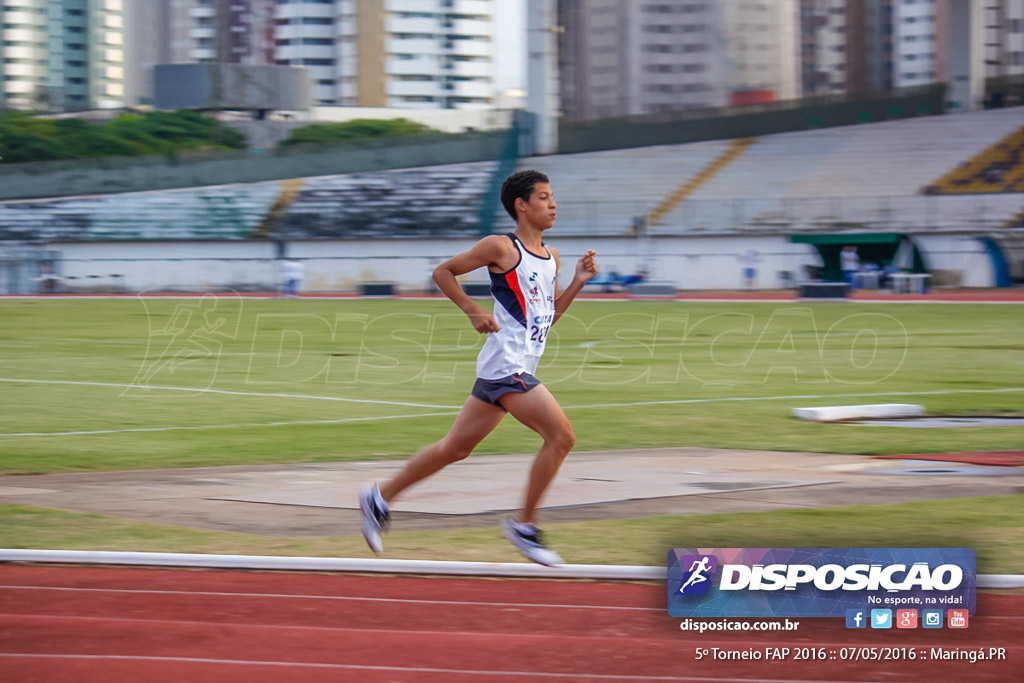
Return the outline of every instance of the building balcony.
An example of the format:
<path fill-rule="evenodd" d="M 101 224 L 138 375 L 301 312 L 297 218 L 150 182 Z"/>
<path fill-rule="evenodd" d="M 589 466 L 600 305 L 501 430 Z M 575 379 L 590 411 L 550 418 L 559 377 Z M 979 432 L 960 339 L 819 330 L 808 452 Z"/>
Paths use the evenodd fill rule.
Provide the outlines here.
<path fill-rule="evenodd" d="M 492 14 L 492 8 L 491 4 L 485 0 L 454 0 L 453 5 L 449 12 L 466 15 L 476 15 L 489 18 Z"/>
<path fill-rule="evenodd" d="M 12 46 L 4 48 L 4 56 L 6 59 L 23 60 L 28 60 L 45 59 L 46 55 L 45 51 L 23 46 Z"/>
<path fill-rule="evenodd" d="M 31 80 L 12 80 L 3 82 L 3 90 L 8 96 L 13 95 L 26 95 L 33 94 L 36 90 L 37 81 Z"/>
<path fill-rule="evenodd" d="M 387 82 L 385 88 L 385 92 L 388 97 L 440 97 L 446 93 L 442 88 L 440 83 L 436 81 L 400 81 L 392 79 Z"/>
<path fill-rule="evenodd" d="M 449 34 L 455 34 L 469 36 L 489 38 L 492 34 L 492 26 L 490 22 L 485 20 L 457 19 L 450 22 L 452 26 L 446 27 L 445 32 Z"/>
<path fill-rule="evenodd" d="M 394 12 L 437 13 L 440 9 L 441 3 L 437 0 L 384 0 L 384 10 L 388 12 Z"/>
<path fill-rule="evenodd" d="M 396 76 L 409 75 L 441 75 L 444 71 L 440 68 L 439 61 L 435 58 L 431 58 L 419 57 L 414 59 L 400 59 L 392 58 L 388 59 L 386 66 L 386 70 L 388 74 Z"/>
<path fill-rule="evenodd" d="M 329 25 L 304 26 L 292 25 L 275 27 L 275 39 L 295 41 L 305 38 L 337 40 L 336 32 L 333 27 Z"/>
<path fill-rule="evenodd" d="M 42 16 L 23 11 L 15 10 L 7 10 L 0 13 L 0 19 L 2 19 L 2 24 L 6 26 L 35 27 L 43 28 L 45 25 L 45 21 Z"/>
<path fill-rule="evenodd" d="M 492 45 L 490 41 L 476 40 L 454 40 L 449 42 L 452 47 L 444 49 L 446 54 L 471 56 L 488 57 L 492 56 Z"/>
<path fill-rule="evenodd" d="M 416 17 L 408 18 L 393 15 L 386 18 L 384 22 L 384 28 L 385 32 L 393 34 L 438 34 L 444 30 L 441 21 L 436 18 L 428 18 Z"/>
<path fill-rule="evenodd" d="M 392 37 L 385 42 L 385 51 L 390 54 L 438 55 L 442 50 L 442 41 L 438 39 L 403 39 Z"/>
<path fill-rule="evenodd" d="M 335 8 L 333 4 L 319 4 L 297 3 L 282 4 L 278 3 L 275 9 L 275 19 L 327 18 L 335 18 Z"/>
<path fill-rule="evenodd" d="M 4 43 L 13 42 L 37 42 L 42 39 L 45 40 L 45 34 L 38 30 L 34 30 L 30 28 L 24 28 L 18 27 L 14 28 L 3 29 L 1 33 Z"/>
<path fill-rule="evenodd" d="M 450 75 L 463 77 L 486 78 L 493 78 L 495 69 L 493 62 L 488 61 L 453 61 L 445 72 Z"/>
<path fill-rule="evenodd" d="M 495 94 L 495 89 L 493 83 L 486 81 L 481 82 L 473 81 L 457 81 L 450 84 L 454 87 L 447 92 L 449 96 L 460 97 L 485 98 L 492 98 Z"/>
<path fill-rule="evenodd" d="M 38 67 L 31 63 L 13 63 L 7 64 L 4 68 L 4 74 L 7 76 L 15 76 L 27 78 L 42 78 L 42 67 Z"/>

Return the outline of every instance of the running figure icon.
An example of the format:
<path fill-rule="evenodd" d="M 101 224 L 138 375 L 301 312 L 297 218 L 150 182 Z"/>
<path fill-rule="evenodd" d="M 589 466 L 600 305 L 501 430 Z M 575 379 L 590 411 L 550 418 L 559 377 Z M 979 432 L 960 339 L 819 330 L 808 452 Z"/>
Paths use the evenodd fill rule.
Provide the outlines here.
<path fill-rule="evenodd" d="M 706 574 L 710 569 L 709 565 L 710 557 L 704 556 L 698 561 L 694 560 L 689 569 L 690 575 L 680 588 L 678 592 L 683 593 L 689 586 L 708 581 Z"/>

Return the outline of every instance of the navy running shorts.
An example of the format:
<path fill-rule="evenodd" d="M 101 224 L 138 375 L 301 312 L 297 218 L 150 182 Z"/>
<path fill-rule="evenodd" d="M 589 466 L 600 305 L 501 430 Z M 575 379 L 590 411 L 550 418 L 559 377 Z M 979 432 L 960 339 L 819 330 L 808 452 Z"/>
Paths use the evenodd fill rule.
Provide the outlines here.
<path fill-rule="evenodd" d="M 542 383 L 537 378 L 528 373 L 519 373 L 497 379 L 486 379 L 478 378 L 475 383 L 471 392 L 474 397 L 496 406 L 503 407 L 499 400 L 501 396 L 510 392 L 525 393 Z"/>

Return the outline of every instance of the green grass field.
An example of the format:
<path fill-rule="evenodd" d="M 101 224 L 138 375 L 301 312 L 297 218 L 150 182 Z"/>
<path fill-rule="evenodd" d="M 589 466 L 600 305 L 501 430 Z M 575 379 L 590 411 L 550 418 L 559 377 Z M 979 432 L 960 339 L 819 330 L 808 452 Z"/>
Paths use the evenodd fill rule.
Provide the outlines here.
<path fill-rule="evenodd" d="M 449 302 L 429 300 L 245 300 L 223 296 L 204 299 L 0 300 L 0 423 L 1 473 L 25 473 L 315 461 L 405 456 L 444 433 L 471 386 L 479 337 Z M 1022 430 L 1002 427 L 928 430 L 803 423 L 791 417 L 792 407 L 914 401 L 936 415 L 1024 415 L 1024 314 L 1014 305 L 613 302 L 579 301 L 552 330 L 549 349 L 538 374 L 563 404 L 576 429 L 579 449 L 690 446 L 880 454 L 1020 448 Z M 480 453 L 520 452 L 524 447 L 524 430 L 509 420 L 481 448 Z"/>
<path fill-rule="evenodd" d="M 12 299 L 0 301 L 0 474 L 15 474 L 392 458 L 403 458 L 444 434 L 472 384 L 479 338 L 460 312 L 443 300 L 263 300 L 214 295 L 190 299 Z M 1024 415 L 1024 318 L 1018 305 L 964 304 L 618 302 L 582 300 L 553 329 L 539 375 L 564 406 L 577 431 L 577 450 L 686 446 L 874 454 L 1016 449 L 1024 442 L 1021 428 L 913 429 L 803 423 L 790 415 L 799 406 L 902 402 L 921 403 L 932 415 Z M 480 454 L 523 452 L 540 441 L 509 419 L 478 449 Z M 0 527 L 45 530 L 25 520 L 24 508 L 0 507 Z M 1005 512 L 1019 539 L 1024 513 Z M 0 545 L 32 542 L 0 530 Z"/>

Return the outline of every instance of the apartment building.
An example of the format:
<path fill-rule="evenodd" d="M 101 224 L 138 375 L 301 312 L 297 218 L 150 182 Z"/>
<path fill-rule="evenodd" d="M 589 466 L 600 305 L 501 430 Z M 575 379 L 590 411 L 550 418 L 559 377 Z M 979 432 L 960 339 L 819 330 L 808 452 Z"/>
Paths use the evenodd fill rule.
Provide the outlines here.
<path fill-rule="evenodd" d="M 224 62 L 304 66 L 310 74 L 314 102 L 319 105 L 424 108 L 488 108 L 495 102 L 493 20 L 496 0 L 154 0 L 168 4 L 168 51 L 171 63 L 220 61 Z"/>
<path fill-rule="evenodd" d="M 615 0 L 558 0 L 559 24 L 564 30 L 558 42 L 563 115 L 569 120 L 576 120 L 761 102 L 800 96 L 799 15 L 797 0 L 666 0 L 623 3 Z"/>
<path fill-rule="evenodd" d="M 4 0 L 1 7 L 0 40 L 0 106 L 19 109 L 57 112 L 123 107 L 125 100 L 124 0 Z"/>
<path fill-rule="evenodd" d="M 334 103 L 355 106 L 415 108 L 487 109 L 495 102 L 494 5 L 497 0 L 338 0 L 338 47 L 336 68 L 337 94 Z"/>
<path fill-rule="evenodd" d="M 1024 0 L 988 0 L 985 4 L 985 70 L 988 77 L 1024 76 Z"/>
<path fill-rule="evenodd" d="M 856 22 L 855 16 L 850 16 L 853 3 L 843 0 L 800 0 L 800 67 L 801 89 L 804 96 L 839 94 L 846 92 L 848 67 L 856 68 L 858 56 L 854 50 L 848 49 L 847 28 Z"/>

